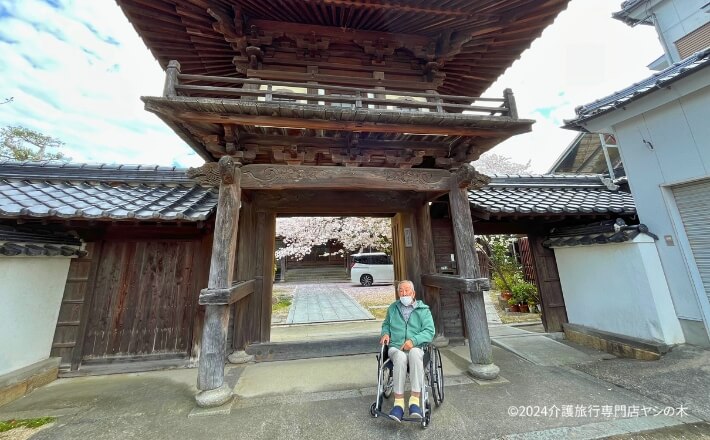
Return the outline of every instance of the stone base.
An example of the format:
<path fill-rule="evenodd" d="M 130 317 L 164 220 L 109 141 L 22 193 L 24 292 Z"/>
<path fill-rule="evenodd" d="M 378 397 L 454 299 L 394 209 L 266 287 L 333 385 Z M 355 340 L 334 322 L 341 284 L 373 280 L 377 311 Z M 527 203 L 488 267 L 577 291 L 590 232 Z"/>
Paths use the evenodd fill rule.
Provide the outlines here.
<path fill-rule="evenodd" d="M 45 385 L 55 380 L 58 376 L 59 358 L 52 358 L 39 362 L 4 375 L 0 376 L 0 407 L 29 393 L 35 389 Z"/>
<path fill-rule="evenodd" d="M 199 407 L 204 408 L 218 407 L 226 403 L 230 402 L 233 397 L 231 388 L 224 384 L 218 388 L 199 392 L 195 397 L 196 402 Z"/>
<path fill-rule="evenodd" d="M 660 359 L 662 355 L 670 351 L 671 347 L 665 344 L 651 341 L 645 341 L 630 337 L 602 331 L 575 324 L 563 324 L 564 332 L 566 339 L 573 342 L 607 352 L 617 357 L 629 358 L 640 360 L 656 360 Z"/>
<path fill-rule="evenodd" d="M 449 338 L 446 337 L 442 335 L 437 335 L 432 342 L 434 346 L 438 348 L 447 347 L 449 344 Z"/>
<path fill-rule="evenodd" d="M 235 351 L 227 357 L 230 364 L 242 364 L 254 361 L 254 356 L 248 354 L 244 351 Z"/>
<path fill-rule="evenodd" d="M 477 364 L 471 363 L 467 370 L 469 374 L 473 377 L 477 379 L 484 380 L 494 380 L 498 378 L 500 370 L 500 368 L 493 363 L 489 364 Z"/>

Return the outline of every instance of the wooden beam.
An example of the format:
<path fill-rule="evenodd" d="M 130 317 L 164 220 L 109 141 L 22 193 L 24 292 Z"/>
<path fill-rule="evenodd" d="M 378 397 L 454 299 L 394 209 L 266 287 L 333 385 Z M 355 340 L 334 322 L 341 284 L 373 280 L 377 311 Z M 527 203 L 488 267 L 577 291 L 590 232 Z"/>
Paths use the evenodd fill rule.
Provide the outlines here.
<path fill-rule="evenodd" d="M 395 33 L 329 26 L 257 19 L 252 19 L 247 22 L 247 29 L 254 25 L 260 31 L 271 34 L 277 34 L 289 36 L 299 35 L 300 36 L 309 36 L 314 35 L 340 41 L 369 40 L 373 41 L 382 40 L 389 40 L 398 42 L 402 47 L 406 45 L 427 47 L 432 41 L 430 38 L 422 35 Z"/>
<path fill-rule="evenodd" d="M 443 82 L 443 78 L 435 78 L 433 82 L 423 81 L 412 81 L 381 79 L 377 80 L 370 78 L 339 75 L 335 75 L 297 72 L 280 70 L 260 70 L 248 69 L 246 73 L 248 78 L 258 78 L 264 80 L 289 81 L 296 81 L 303 82 L 314 81 L 320 84 L 339 84 L 347 86 L 358 86 L 371 87 L 375 85 L 386 87 L 393 90 L 415 90 L 422 91 L 439 88 Z"/>
<path fill-rule="evenodd" d="M 303 0 L 307 3 L 318 4 L 327 4 L 344 7 L 355 8 L 362 8 L 376 10 L 394 10 L 399 13 L 404 12 L 412 12 L 420 14 L 449 17 L 457 17 L 471 19 L 486 19 L 499 17 L 498 15 L 477 13 L 453 8 L 449 9 L 420 6 L 399 2 L 394 2 L 379 0 L 370 0 L 366 1 L 358 0 Z"/>
<path fill-rule="evenodd" d="M 529 128 L 488 129 L 471 127 L 413 124 L 396 124 L 369 122 L 290 118 L 275 116 L 263 116 L 227 113 L 182 111 L 166 115 L 178 119 L 185 123 L 195 123 L 234 124 L 295 129 L 334 130 L 360 132 L 389 133 L 404 133 L 424 135 L 464 136 L 490 138 L 506 138 L 514 134 L 529 130 Z M 146 104 L 146 109 L 159 113 L 166 113 L 162 108 Z"/>
<path fill-rule="evenodd" d="M 248 281 L 244 281 L 234 284 L 230 288 L 216 289 L 209 289 L 209 288 L 201 290 L 199 298 L 199 305 L 225 305 L 232 304 L 253 293 L 254 291 L 255 280 L 250 280 Z"/>
<path fill-rule="evenodd" d="M 487 278 L 465 278 L 453 275 L 433 274 L 424 274 L 422 277 L 422 284 L 441 289 L 447 289 L 471 293 L 476 292 L 482 292 L 490 289 L 490 280 Z"/>
<path fill-rule="evenodd" d="M 437 192 L 446 191 L 450 185 L 450 172 L 443 170 L 431 169 L 362 168 L 279 165 L 247 165 L 242 168 L 242 189 L 262 189 L 275 190 L 298 189 L 332 189 L 353 190 L 357 189 L 374 191 L 379 190 L 397 191 L 408 190 L 427 192 Z"/>
<path fill-rule="evenodd" d="M 314 216 L 323 215 L 375 215 L 390 216 L 398 212 L 405 212 L 412 211 L 426 201 L 423 194 L 410 191 L 352 191 L 288 190 L 282 191 L 255 191 L 255 198 L 260 209 L 272 210 L 280 215 L 310 215 Z M 434 197 L 437 193 L 429 193 Z"/>

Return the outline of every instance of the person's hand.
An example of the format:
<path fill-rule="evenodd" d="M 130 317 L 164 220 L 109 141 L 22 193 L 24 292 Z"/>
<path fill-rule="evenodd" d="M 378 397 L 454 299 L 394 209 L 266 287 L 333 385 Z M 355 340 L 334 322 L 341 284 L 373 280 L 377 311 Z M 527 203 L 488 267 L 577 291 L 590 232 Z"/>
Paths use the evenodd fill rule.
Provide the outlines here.
<path fill-rule="evenodd" d="M 390 341 L 390 336 L 386 334 L 382 336 L 380 340 L 380 345 L 388 345 Z"/>
<path fill-rule="evenodd" d="M 400 349 L 402 351 L 408 351 L 414 347 L 414 345 L 412 341 L 408 339 L 405 342 Z"/>

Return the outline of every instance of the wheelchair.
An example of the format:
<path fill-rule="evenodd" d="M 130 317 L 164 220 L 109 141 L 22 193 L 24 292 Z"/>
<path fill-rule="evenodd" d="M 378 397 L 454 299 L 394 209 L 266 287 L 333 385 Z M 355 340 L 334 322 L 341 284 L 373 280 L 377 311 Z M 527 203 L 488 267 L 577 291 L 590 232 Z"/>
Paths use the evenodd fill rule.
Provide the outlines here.
<path fill-rule="evenodd" d="M 432 399 L 435 406 L 439 407 L 444 401 L 444 379 L 442 362 L 440 352 L 432 343 L 423 346 L 424 354 L 423 360 L 424 368 L 424 379 L 420 399 L 423 415 L 422 419 L 406 417 L 401 421 L 414 422 L 420 422 L 422 428 L 426 428 L 431 424 Z M 389 415 L 381 410 L 384 399 L 389 399 L 393 393 L 393 363 L 388 354 L 389 347 L 383 343 L 380 352 L 376 357 L 378 362 L 377 371 L 377 392 L 376 401 L 370 406 L 370 415 L 375 418 L 382 416 L 389 419 Z"/>

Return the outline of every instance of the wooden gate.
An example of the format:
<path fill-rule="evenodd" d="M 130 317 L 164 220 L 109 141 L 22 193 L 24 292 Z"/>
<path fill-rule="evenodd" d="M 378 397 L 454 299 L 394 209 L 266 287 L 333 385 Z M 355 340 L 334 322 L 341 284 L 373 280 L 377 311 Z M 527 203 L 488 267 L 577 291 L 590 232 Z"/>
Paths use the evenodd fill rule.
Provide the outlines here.
<path fill-rule="evenodd" d="M 568 322 L 562 289 L 554 251 L 551 249 L 543 247 L 544 237 L 535 235 L 528 235 L 530 249 L 532 253 L 535 270 L 535 277 L 540 295 L 543 310 L 542 317 L 543 324 L 547 332 L 558 332 L 563 330 L 562 324 Z"/>
<path fill-rule="evenodd" d="M 206 274 L 202 274 L 209 258 L 209 249 L 204 249 L 200 240 L 127 240 L 104 242 L 93 285 L 93 293 L 83 347 L 83 359 L 171 354 L 188 356 L 191 347 L 198 295 L 205 282 Z"/>

